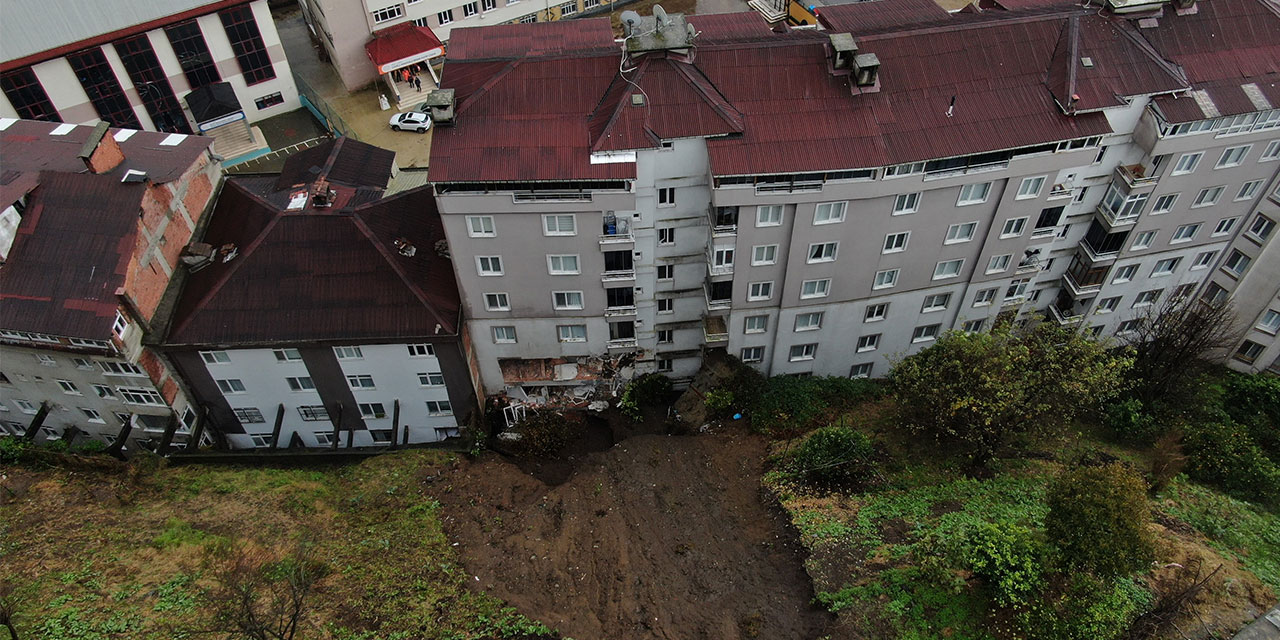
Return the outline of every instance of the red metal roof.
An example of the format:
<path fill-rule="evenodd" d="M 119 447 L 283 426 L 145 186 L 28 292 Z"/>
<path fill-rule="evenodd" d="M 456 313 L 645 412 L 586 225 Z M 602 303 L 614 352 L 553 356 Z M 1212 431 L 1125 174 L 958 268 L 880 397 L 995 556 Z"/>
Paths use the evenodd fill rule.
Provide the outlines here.
<path fill-rule="evenodd" d="M 193 274 L 182 295 L 168 341 L 172 344 L 271 344 L 331 340 L 384 340 L 454 334 L 458 329 L 460 303 L 451 261 L 438 255 L 436 244 L 445 237 L 430 188 L 420 188 L 368 204 L 346 207 L 358 190 L 342 188 L 334 208 L 288 211 L 253 194 L 271 189 L 272 177 L 227 180 L 204 240 L 216 246 L 235 244 L 238 254 L 230 262 L 217 262 Z M 406 241 L 415 249 L 413 257 L 401 254 L 396 240 Z"/>
<path fill-rule="evenodd" d="M 646 57 L 628 77 L 617 76 L 590 121 L 594 151 L 627 150 L 657 147 L 659 140 L 743 132 L 743 117 L 693 65 L 662 58 Z M 638 94 L 645 103 L 636 106 L 631 98 Z"/>
<path fill-rule="evenodd" d="M 922 25 L 948 21 L 953 17 L 932 0 L 872 0 L 868 1 L 817 7 L 817 15 L 829 31 L 850 33 L 857 36 L 901 30 Z"/>
<path fill-rule="evenodd" d="M 410 22 L 406 22 L 391 27 L 373 32 L 371 40 L 365 44 L 366 55 L 380 69 L 385 65 L 425 54 L 432 58 L 443 54 L 443 45 L 429 28 Z"/>
<path fill-rule="evenodd" d="M 563 56 L 579 57 L 621 51 L 621 46 L 615 42 L 608 18 L 594 18 L 529 24 L 510 24 L 481 27 L 455 28 L 450 33 L 448 62 Z"/>
<path fill-rule="evenodd" d="M 1128 21 L 1103 18 L 1093 13 L 1068 17 L 1050 64 L 1047 85 L 1061 106 L 1074 110 L 1090 110 L 1127 104 L 1121 96 L 1149 95 L 1187 89 L 1187 84 L 1176 66 L 1160 57 Z"/>
<path fill-rule="evenodd" d="M 393 171 L 395 152 L 345 137 L 340 137 L 290 155 L 285 162 L 275 183 L 275 190 L 285 190 L 296 184 L 309 183 L 319 175 L 324 175 L 328 181 L 351 187 L 371 187 L 385 189 Z"/>
<path fill-rule="evenodd" d="M 53 122 L 26 120 L 15 120 L 0 133 L 0 156 L 5 171 L 38 172 L 43 170 L 78 173 L 85 170 L 85 165 L 77 156 L 93 129 L 92 125 L 64 125 Z M 161 145 L 172 134 L 155 132 L 111 128 L 107 135 L 117 136 L 117 142 L 125 156 L 124 162 L 106 174 L 121 177 L 129 169 L 147 172 L 149 180 L 160 184 L 180 177 L 213 142 L 212 138 L 195 135 L 175 138 L 182 141 L 175 145 Z M 62 135 L 51 135 L 52 131 L 61 127 L 73 127 Z M 126 131 L 128 138 L 120 141 L 121 131 Z"/>
<path fill-rule="evenodd" d="M 133 255 L 141 200 L 147 186 L 141 183 L 121 183 L 118 176 L 41 171 L 38 185 L 21 220 L 8 262 L 0 270 L 0 328 L 98 340 L 108 340 L 119 303 L 115 293 L 125 282 L 129 262 Z"/>

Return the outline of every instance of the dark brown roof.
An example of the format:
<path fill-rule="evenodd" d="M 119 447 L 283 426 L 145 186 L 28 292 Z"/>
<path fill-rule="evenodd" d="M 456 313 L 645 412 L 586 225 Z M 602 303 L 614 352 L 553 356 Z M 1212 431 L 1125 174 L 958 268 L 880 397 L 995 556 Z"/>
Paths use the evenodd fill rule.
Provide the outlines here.
<path fill-rule="evenodd" d="M 123 285 L 134 250 L 140 203 L 146 186 L 141 183 L 122 184 L 117 176 L 51 172 L 40 172 L 38 185 L 21 220 L 8 262 L 0 270 L 0 328 L 98 340 L 109 340 L 118 302 L 115 291 Z"/>
<path fill-rule="evenodd" d="M 310 183 L 319 175 L 326 175 L 330 182 L 352 187 L 373 187 L 384 190 L 392 174 L 395 152 L 345 137 L 341 137 L 293 154 L 286 161 L 276 182 L 276 190 L 284 190 L 296 184 Z"/>
<path fill-rule="evenodd" d="M 9 124 L 0 133 L 0 156 L 5 170 L 15 170 L 23 172 L 56 171 L 76 173 L 86 170 L 84 164 L 78 157 L 82 146 L 88 138 L 94 126 L 77 126 L 41 121 L 4 119 Z M 117 180 L 129 170 L 145 171 L 149 180 L 158 183 L 169 182 L 181 176 L 212 143 L 212 138 L 197 136 L 180 136 L 173 139 L 182 141 L 175 145 L 161 145 L 172 134 L 112 128 L 107 135 L 114 135 L 125 156 L 125 161 L 106 175 L 116 176 Z M 73 127 L 64 135 L 50 135 L 53 130 L 63 127 Z M 119 141 L 123 135 L 128 135 L 127 139 Z"/>
<path fill-rule="evenodd" d="M 332 340 L 371 341 L 455 334 L 458 330 L 460 302 L 451 262 L 437 254 L 436 243 L 445 238 L 430 188 L 421 188 L 367 204 L 345 208 L 356 190 L 341 190 L 334 208 L 288 211 L 251 193 L 240 178 L 231 178 L 224 187 L 204 241 L 215 245 L 234 244 L 238 255 L 228 262 L 218 262 L 193 274 L 182 295 L 168 343 L 173 344 L 274 344 Z M 416 251 L 412 258 L 399 253 L 396 240 L 406 240 Z M 247 185 L 261 190 L 265 179 Z"/>
<path fill-rule="evenodd" d="M 1093 14 L 1071 15 L 1063 27 L 1049 69 L 1047 84 L 1059 105 L 1070 110 L 1084 111 L 1124 105 L 1123 96 L 1147 95 L 1185 90 L 1188 86 L 1179 69 L 1161 57 L 1128 21 L 1105 18 Z"/>

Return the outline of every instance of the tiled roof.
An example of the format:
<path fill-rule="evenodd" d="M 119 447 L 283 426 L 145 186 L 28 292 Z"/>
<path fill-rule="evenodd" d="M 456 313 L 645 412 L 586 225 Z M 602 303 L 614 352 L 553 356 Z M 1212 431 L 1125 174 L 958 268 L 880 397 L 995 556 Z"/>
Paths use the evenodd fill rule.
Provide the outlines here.
<path fill-rule="evenodd" d="M 1141 29 L 1140 33 L 1166 57 L 1182 67 L 1195 90 L 1203 92 L 1199 100 L 1189 96 L 1157 98 L 1156 102 L 1163 116 L 1171 122 L 1186 122 L 1262 110 L 1266 105 L 1259 106 L 1247 93 L 1253 84 L 1271 108 L 1280 108 L 1280 20 L 1279 9 L 1265 0 L 1213 0 L 1197 3 L 1195 14 L 1179 15 L 1170 10 L 1159 19 L 1157 27 Z M 1207 114 L 1201 103 L 1209 106 Z"/>
<path fill-rule="evenodd" d="M 135 243 L 140 203 L 146 186 L 141 183 L 122 184 L 117 176 L 83 173 L 40 172 L 39 181 L 21 221 L 9 260 L 0 270 L 0 328 L 96 340 L 110 340 L 112 324 L 119 304 L 115 291 L 124 284 Z"/>
<path fill-rule="evenodd" d="M 608 18 L 596 18 L 528 24 L 510 24 L 485 27 L 456 28 L 451 31 L 447 62 L 474 61 L 539 57 L 575 57 L 604 54 L 621 50 L 620 45 L 615 44 Z"/>
<path fill-rule="evenodd" d="M 371 203 L 348 207 L 358 190 L 342 189 L 333 208 L 289 211 L 252 193 L 269 188 L 267 178 L 231 178 L 224 187 L 204 240 L 213 245 L 235 244 L 238 254 L 228 262 L 217 262 L 193 274 L 183 292 L 168 342 L 172 344 L 229 345 L 294 343 L 342 339 L 354 341 L 420 337 L 457 333 L 460 304 L 451 262 L 438 254 L 436 243 L 445 238 L 430 188 L 417 189 Z M 396 241 L 406 241 L 415 249 L 413 257 L 401 254 Z"/>

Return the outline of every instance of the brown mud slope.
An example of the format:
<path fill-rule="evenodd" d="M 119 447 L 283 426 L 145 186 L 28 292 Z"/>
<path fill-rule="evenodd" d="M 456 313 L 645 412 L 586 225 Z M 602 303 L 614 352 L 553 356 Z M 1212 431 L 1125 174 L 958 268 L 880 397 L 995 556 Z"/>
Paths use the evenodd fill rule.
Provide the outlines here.
<path fill-rule="evenodd" d="M 577 640 L 680 639 L 811 639 L 822 635 L 832 618 L 810 604 L 813 589 L 802 568 L 803 552 L 779 511 L 764 504 L 760 481 L 766 444 L 760 438 L 738 432 L 689 436 L 645 435 L 629 438 L 603 451 L 586 454 L 563 483 L 548 485 L 493 453 L 448 475 L 448 486 L 435 485 L 446 529 L 479 587 Z"/>

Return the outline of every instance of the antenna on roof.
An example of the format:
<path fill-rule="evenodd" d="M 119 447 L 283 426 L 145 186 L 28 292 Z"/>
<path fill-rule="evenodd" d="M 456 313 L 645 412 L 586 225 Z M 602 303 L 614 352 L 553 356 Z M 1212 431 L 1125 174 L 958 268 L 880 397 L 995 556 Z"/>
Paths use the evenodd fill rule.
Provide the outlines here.
<path fill-rule="evenodd" d="M 956 99 L 955 94 L 951 98 L 949 107 L 945 115 L 949 118 L 953 117 L 954 108 Z"/>

